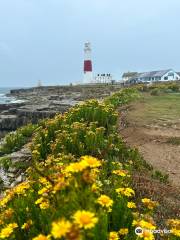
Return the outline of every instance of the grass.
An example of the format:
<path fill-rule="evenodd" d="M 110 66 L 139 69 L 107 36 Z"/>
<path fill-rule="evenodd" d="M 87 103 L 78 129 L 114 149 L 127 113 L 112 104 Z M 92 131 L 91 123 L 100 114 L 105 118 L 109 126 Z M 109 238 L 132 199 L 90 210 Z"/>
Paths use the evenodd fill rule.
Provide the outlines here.
<path fill-rule="evenodd" d="M 169 175 L 168 174 L 164 174 L 161 172 L 157 170 L 153 172 L 155 173 L 152 174 L 152 178 L 159 180 L 161 183 L 165 183 L 165 184 L 169 182 L 168 177 L 169 179 Z"/>
<path fill-rule="evenodd" d="M 145 125 L 147 125 L 153 123 L 165 123 L 169 124 L 169 121 L 178 122 L 176 123 L 180 122 L 179 118 L 180 114 L 180 105 L 176 103 L 180 102 L 180 93 L 169 93 L 163 94 L 159 96 L 153 96 L 147 93 L 143 93 L 143 99 L 137 103 L 136 104 L 133 110 L 128 113 L 128 118 L 130 122 L 134 122 L 138 125 L 139 123 Z"/>
<path fill-rule="evenodd" d="M 37 125 L 29 124 L 28 124 L 16 130 L 15 132 L 11 132 L 9 133 L 5 136 L 3 144 L 0 147 L 0 156 L 2 156 L 6 154 L 9 154 L 22 148 L 22 146 L 26 144 L 30 139 L 37 127 Z"/>
<path fill-rule="evenodd" d="M 180 137 L 172 137 L 168 139 L 167 143 L 169 143 L 173 145 L 180 145 Z"/>

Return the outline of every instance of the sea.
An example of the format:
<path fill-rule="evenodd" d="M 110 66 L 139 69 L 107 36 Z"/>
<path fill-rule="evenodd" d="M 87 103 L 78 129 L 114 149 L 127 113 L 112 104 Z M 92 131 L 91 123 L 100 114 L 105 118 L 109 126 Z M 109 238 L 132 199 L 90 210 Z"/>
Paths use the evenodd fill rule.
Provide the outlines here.
<path fill-rule="evenodd" d="M 4 104 L 19 103 L 23 101 L 21 100 L 19 100 L 14 97 L 7 96 L 8 93 L 10 93 L 10 90 L 13 88 L 0 88 L 0 104 Z"/>

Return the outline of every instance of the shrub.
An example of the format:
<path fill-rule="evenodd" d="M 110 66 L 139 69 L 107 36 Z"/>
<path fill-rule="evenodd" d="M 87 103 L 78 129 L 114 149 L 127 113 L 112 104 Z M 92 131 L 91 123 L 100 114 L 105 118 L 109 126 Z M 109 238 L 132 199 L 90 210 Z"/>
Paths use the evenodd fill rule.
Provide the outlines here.
<path fill-rule="evenodd" d="M 36 125 L 28 124 L 29 125 L 20 128 L 14 132 L 12 132 L 6 135 L 6 136 L 4 139 L 3 143 L 0 147 L 0 153 L 1 155 L 6 154 L 8 154 L 18 150 L 25 144 L 27 143 L 29 139 L 32 135 L 34 131 L 37 127 Z"/>
<path fill-rule="evenodd" d="M 0 157 L 0 169 L 1 167 L 4 168 L 6 170 L 10 169 L 8 168 L 12 166 L 12 162 L 10 158 L 8 157 Z"/>
<path fill-rule="evenodd" d="M 158 96 L 162 93 L 161 92 L 159 88 L 154 88 L 151 92 L 150 94 L 154 96 Z"/>

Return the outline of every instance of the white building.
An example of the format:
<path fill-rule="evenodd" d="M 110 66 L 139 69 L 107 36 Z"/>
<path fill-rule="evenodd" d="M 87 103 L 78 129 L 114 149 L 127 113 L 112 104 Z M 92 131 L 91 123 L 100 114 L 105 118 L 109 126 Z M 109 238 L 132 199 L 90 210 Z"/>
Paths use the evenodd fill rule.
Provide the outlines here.
<path fill-rule="evenodd" d="M 129 80 L 133 77 L 134 77 L 139 73 L 135 72 L 127 72 L 123 73 L 122 77 L 122 81 L 125 82 Z"/>
<path fill-rule="evenodd" d="M 102 73 L 104 74 L 97 74 L 94 78 L 94 82 L 97 83 L 112 83 L 113 79 L 112 74 L 108 73 L 109 74 Z"/>
<path fill-rule="evenodd" d="M 180 80 L 180 75 L 173 70 L 171 69 L 166 70 L 154 71 L 148 72 L 138 73 L 134 76 L 130 78 L 127 82 L 130 83 L 151 83 L 161 81 L 159 82 L 173 81 Z"/>

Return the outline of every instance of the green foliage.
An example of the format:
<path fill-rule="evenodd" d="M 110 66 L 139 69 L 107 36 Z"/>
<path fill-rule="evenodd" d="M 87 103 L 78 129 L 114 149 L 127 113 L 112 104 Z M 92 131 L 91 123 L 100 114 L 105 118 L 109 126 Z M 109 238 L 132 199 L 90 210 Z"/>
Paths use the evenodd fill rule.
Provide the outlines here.
<path fill-rule="evenodd" d="M 180 145 L 180 137 L 171 137 L 167 140 L 167 144 L 168 143 L 175 145 Z"/>
<path fill-rule="evenodd" d="M 176 93 L 180 92 L 180 82 L 174 82 L 162 83 L 158 82 L 160 83 L 154 83 L 150 85 L 143 84 L 139 84 L 133 87 L 142 92 L 150 92 L 155 93 L 155 90 L 155 89 L 159 89 L 157 90 L 156 91 L 162 92 L 161 93 L 170 91 L 174 93 Z"/>
<path fill-rule="evenodd" d="M 169 181 L 169 175 L 168 174 L 164 174 L 161 172 L 157 170 L 152 174 L 152 178 L 156 179 L 163 183 L 168 183 Z"/>
<path fill-rule="evenodd" d="M 111 104 L 116 108 L 123 105 L 127 104 L 139 98 L 140 96 L 139 92 L 134 88 L 126 88 L 116 93 L 109 97 L 110 98 L 105 99 L 105 103 L 107 104 Z"/>
<path fill-rule="evenodd" d="M 8 154 L 18 150 L 25 144 L 27 143 L 29 139 L 32 135 L 34 131 L 37 127 L 36 125 L 29 124 L 25 126 L 18 129 L 14 132 L 7 134 L 2 145 L 0 147 L 0 153 L 1 155 L 6 154 Z"/>
<path fill-rule="evenodd" d="M 161 91 L 157 88 L 153 88 L 155 89 L 151 90 L 150 94 L 153 96 L 157 96 L 160 95 Z"/>
<path fill-rule="evenodd" d="M 8 168 L 12 166 L 12 162 L 10 158 L 8 157 L 0 157 L 0 167 L 4 168 L 6 170 L 10 169 Z"/>

